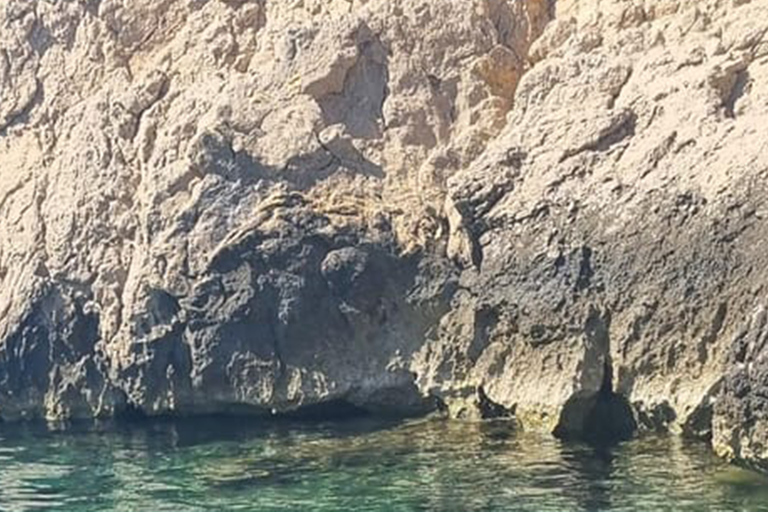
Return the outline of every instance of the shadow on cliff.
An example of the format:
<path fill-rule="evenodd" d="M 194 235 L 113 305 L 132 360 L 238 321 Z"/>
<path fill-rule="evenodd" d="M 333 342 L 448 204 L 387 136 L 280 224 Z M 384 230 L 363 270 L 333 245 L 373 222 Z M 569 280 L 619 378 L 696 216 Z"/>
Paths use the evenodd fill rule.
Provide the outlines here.
<path fill-rule="evenodd" d="M 557 426 L 554 431 L 555 436 L 564 440 L 580 440 L 596 446 L 606 446 L 632 438 L 638 428 L 631 405 L 625 397 L 614 392 L 612 388 L 612 370 L 609 363 L 605 363 L 602 386 L 597 393 L 590 393 L 586 392 L 578 393 L 569 399 L 564 406 Z"/>

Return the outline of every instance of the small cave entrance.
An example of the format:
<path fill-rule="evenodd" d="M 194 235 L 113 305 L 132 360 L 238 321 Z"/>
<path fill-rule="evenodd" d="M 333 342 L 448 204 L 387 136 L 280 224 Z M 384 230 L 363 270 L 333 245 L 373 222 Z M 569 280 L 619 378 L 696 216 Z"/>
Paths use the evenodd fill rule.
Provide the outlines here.
<path fill-rule="evenodd" d="M 477 388 L 478 409 L 481 419 L 492 419 L 509 418 L 514 416 L 514 410 L 506 408 L 502 405 L 492 401 L 486 394 L 482 385 Z"/>
<path fill-rule="evenodd" d="M 128 400 L 126 396 L 123 393 L 124 401 L 121 405 L 122 406 L 116 413 L 116 417 L 124 421 L 129 423 L 145 421 L 149 419 L 149 416 L 141 406 Z"/>
<path fill-rule="evenodd" d="M 556 437 L 566 440 L 579 440 L 598 445 L 611 444 L 631 438 L 637 429 L 637 425 L 632 408 L 626 397 L 614 392 L 612 383 L 613 373 L 610 361 L 606 361 L 600 390 L 595 393 L 579 393 L 570 398 L 563 407 L 558 424 L 553 432 Z"/>
<path fill-rule="evenodd" d="M 312 423 L 316 422 L 335 421 L 343 421 L 371 416 L 370 412 L 364 408 L 342 398 L 327 401 L 303 405 L 293 410 L 281 411 L 273 411 L 271 414 L 273 419 L 280 420 L 287 420 Z"/>

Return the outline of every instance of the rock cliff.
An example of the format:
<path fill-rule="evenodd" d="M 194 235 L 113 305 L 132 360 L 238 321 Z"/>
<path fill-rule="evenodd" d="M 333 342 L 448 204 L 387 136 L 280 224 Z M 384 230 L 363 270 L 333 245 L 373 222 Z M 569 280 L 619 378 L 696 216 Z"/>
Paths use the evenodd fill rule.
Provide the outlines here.
<path fill-rule="evenodd" d="M 670 430 L 710 440 L 720 455 L 765 467 L 768 462 L 768 224 L 768 134 L 768 3 L 762 0 L 131 0 L 0 0 L 0 419 L 211 413 L 297 414 L 361 409 L 383 414 L 422 414 L 439 408 L 456 417 L 514 416 L 524 428 L 544 428 L 562 437 L 625 436 L 637 430 Z"/>

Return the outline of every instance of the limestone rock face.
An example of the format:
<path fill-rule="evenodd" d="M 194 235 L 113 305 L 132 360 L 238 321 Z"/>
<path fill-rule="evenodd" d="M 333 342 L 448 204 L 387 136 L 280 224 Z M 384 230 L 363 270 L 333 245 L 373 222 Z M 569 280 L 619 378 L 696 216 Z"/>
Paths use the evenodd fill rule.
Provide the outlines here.
<path fill-rule="evenodd" d="M 476 158 L 505 125 L 530 46 L 550 19 L 549 7 L 542 2 L 242 1 L 51 2 L 3 0 L 0 6 L 0 313 L 0 418 L 40 416 L 55 418 L 114 414 L 129 410 L 150 414 L 228 411 L 287 412 L 318 403 L 341 401 L 378 411 L 417 412 L 434 407 L 435 399 L 416 386 L 411 361 L 447 309 L 461 270 L 445 257 L 448 226 L 444 209 L 447 177 Z"/>
<path fill-rule="evenodd" d="M 768 73 L 768 18 L 765 3 L 697 2 L 575 2 L 557 2 L 555 17 L 528 53 L 533 65 L 520 82 L 507 125 L 479 158 L 448 179 L 449 201 L 459 211 L 460 228 L 473 244 L 477 270 L 463 273 L 467 295 L 440 321 L 444 333 L 437 341 L 424 380 L 449 391 L 466 378 L 482 384 L 491 401 L 516 406 L 518 417 L 531 417 L 550 428 L 581 428 L 563 424 L 563 404 L 596 395 L 605 385 L 631 402 L 639 428 L 680 430 L 691 435 L 710 436 L 712 405 L 720 399 L 724 372 L 734 372 L 733 346 L 741 340 L 744 322 L 764 300 L 766 277 L 765 175 L 768 168 L 768 142 L 761 128 L 767 119 L 768 107 L 760 78 Z M 715 407 L 715 441 L 739 452 L 740 436 L 724 441 L 728 424 L 740 429 L 744 421 L 733 409 Z M 762 349 L 757 346 L 737 364 L 756 365 Z M 750 392 L 759 395 L 760 372 L 744 370 L 754 384 Z M 444 357 L 463 343 L 466 351 Z M 765 426 L 755 405 L 754 420 Z M 752 396 L 739 405 L 760 401 Z M 744 439 L 755 439 L 751 429 Z"/>
<path fill-rule="evenodd" d="M 721 455 L 761 464 L 768 460 L 768 420 L 764 306 L 768 292 L 768 189 L 768 4 L 761 0 L 437 0 L 216 0 L 64 1 L 0 0 L 0 419 L 65 418 L 121 414 L 298 413 L 318 404 L 345 404 L 379 413 L 420 414 L 439 407 L 458 417 L 513 415 L 526 427 L 544 428 L 563 436 L 583 435 L 608 422 L 618 435 L 638 429 L 668 429 L 711 440 Z"/>

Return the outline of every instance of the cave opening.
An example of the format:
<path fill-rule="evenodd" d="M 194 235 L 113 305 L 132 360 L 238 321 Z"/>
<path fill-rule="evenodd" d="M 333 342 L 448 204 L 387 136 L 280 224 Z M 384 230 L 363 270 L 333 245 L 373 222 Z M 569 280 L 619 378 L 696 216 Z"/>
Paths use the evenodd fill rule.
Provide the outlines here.
<path fill-rule="evenodd" d="M 595 393 L 578 393 L 569 399 L 563 408 L 557 425 L 553 433 L 557 437 L 564 440 L 578 440 L 587 442 L 594 445 L 602 445 L 611 444 L 631 438 L 637 429 L 637 425 L 632 407 L 626 397 L 615 392 L 613 388 L 613 372 L 610 360 L 606 359 L 604 366 L 603 376 L 600 389 Z"/>
<path fill-rule="evenodd" d="M 280 412 L 272 415 L 277 419 L 295 420 L 305 422 L 315 422 L 349 420 L 372 416 L 369 410 L 343 399 L 337 399 L 320 403 L 304 405 L 297 409 L 290 411 Z"/>

